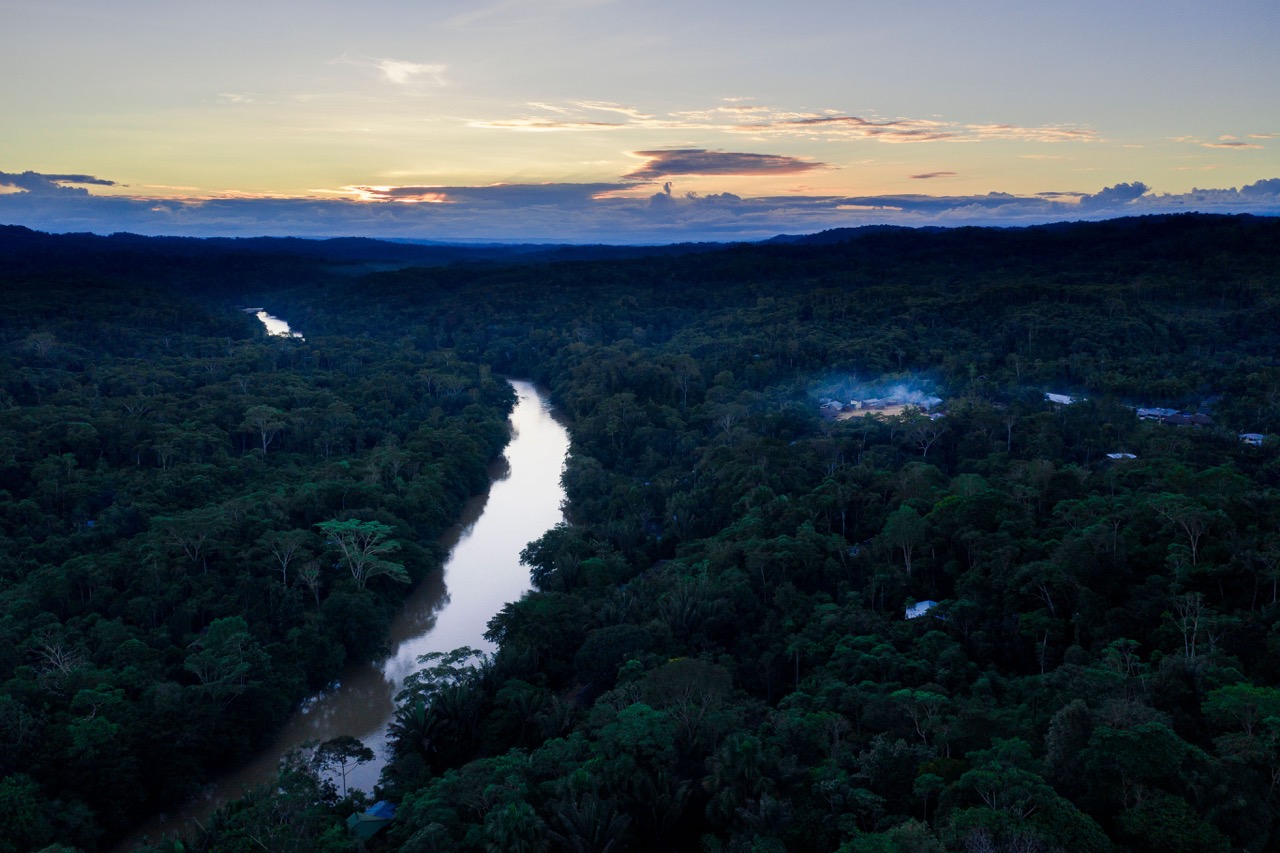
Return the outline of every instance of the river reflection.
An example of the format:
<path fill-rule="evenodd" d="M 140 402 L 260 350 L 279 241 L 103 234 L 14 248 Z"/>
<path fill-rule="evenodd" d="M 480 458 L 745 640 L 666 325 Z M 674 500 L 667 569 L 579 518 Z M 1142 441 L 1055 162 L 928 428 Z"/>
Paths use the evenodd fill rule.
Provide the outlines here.
<path fill-rule="evenodd" d="M 302 334 L 291 330 L 290 324 L 285 320 L 275 317 L 264 310 L 258 310 L 254 315 L 263 323 L 268 335 L 278 337 L 291 337 L 305 340 Z"/>
<path fill-rule="evenodd" d="M 358 737 L 375 752 L 376 760 L 347 773 L 347 788 L 372 791 L 387 757 L 386 730 L 394 715 L 394 699 L 406 677 L 421 668 L 416 661 L 423 654 L 468 646 L 491 652 L 494 647 L 483 638 L 489 618 L 529 589 L 528 569 L 518 561 L 521 549 L 563 520 L 560 477 L 569 444 L 568 434 L 531 383 L 512 380 L 519 400 L 511 415 L 512 437 L 503 457 L 492 467 L 490 492 L 470 499 L 458 524 L 440 542 L 451 551 L 441 573 L 433 573 L 416 588 L 390 626 L 390 655 L 381 662 L 349 667 L 335 689 L 310 698 L 282 730 L 276 741 L 249 765 L 207 787 L 205 795 L 179 813 L 149 822 L 142 830 L 154 838 L 166 833 L 187 831 L 192 820 L 202 820 L 223 802 L 241 795 L 247 788 L 272 780 L 282 755 L 308 741 L 323 741 L 343 734 Z"/>

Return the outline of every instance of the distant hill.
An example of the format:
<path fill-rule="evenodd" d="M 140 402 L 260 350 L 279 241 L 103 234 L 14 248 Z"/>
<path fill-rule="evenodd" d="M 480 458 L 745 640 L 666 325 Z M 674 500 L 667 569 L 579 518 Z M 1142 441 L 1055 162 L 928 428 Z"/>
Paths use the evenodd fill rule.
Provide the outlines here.
<path fill-rule="evenodd" d="M 135 254 L 139 256 L 181 258 L 206 258 L 223 256 L 260 257 L 271 256 L 355 264 L 402 264 L 408 266 L 433 266 L 455 263 L 595 260 L 678 255 L 718 250 L 727 244 L 690 243 L 655 246 L 553 245 L 514 243 L 459 244 L 428 242 L 385 241 L 368 238 L 336 238 L 319 240 L 288 237 L 227 238 L 151 237 L 121 232 L 107 236 L 86 233 L 50 234 L 18 226 L 0 226 L 0 259 L 13 263 L 51 253 L 62 259 L 99 255 Z"/>
<path fill-rule="evenodd" d="M 120 232 L 107 236 L 88 233 L 49 234 L 18 226 L 0 226 L 0 258 L 12 271 L 34 261 L 44 270 L 50 262 L 82 262 L 90 258 L 131 255 L 140 259 L 285 258 L 355 265 L 439 266 L 460 263 L 529 263 L 618 260 L 703 254 L 730 249 L 751 251 L 850 244 L 892 245 L 896 250 L 906 244 L 936 250 L 986 251 L 992 240 L 1009 248 L 1041 253 L 1047 244 L 1058 250 L 1082 241 L 1091 245 L 1100 239 L 1119 249 L 1140 235 L 1145 239 L 1165 235 L 1178 242 L 1176 235 L 1193 226 L 1209 226 L 1221 237 L 1221 227 L 1267 229 L 1270 218 L 1193 213 L 1122 218 L 1097 222 L 1065 222 L 1021 228 L 964 227 L 954 228 L 877 225 L 831 229 L 812 234 L 783 234 L 755 243 L 682 243 L 648 246 L 505 243 L 457 243 L 344 237 L 325 239 L 286 237 L 227 238 L 153 237 Z"/>

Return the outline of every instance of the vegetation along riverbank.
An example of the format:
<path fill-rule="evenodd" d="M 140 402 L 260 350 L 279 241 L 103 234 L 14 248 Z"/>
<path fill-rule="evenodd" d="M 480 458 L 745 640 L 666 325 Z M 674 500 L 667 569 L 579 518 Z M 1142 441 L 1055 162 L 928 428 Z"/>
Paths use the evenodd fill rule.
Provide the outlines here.
<path fill-rule="evenodd" d="M 397 803 L 395 818 L 365 845 L 386 850 L 1270 850 L 1280 843 L 1280 599 L 1280 361 L 1280 222 L 1244 217 L 1173 216 L 1007 230 L 871 230 L 647 257 L 499 260 L 397 268 L 333 254 L 6 232 L 0 423 L 0 528 L 5 554 L 0 653 L 0 814 L 12 849 L 106 845 L 141 815 L 244 756 L 343 661 L 375 654 L 403 586 L 396 573 L 358 570 L 333 542 L 350 523 L 375 524 L 400 550 L 380 557 L 419 578 L 439 560 L 429 547 L 502 448 L 511 396 L 500 374 L 532 377 L 551 390 L 575 442 L 564 480 L 571 523 L 550 530 L 525 551 L 534 589 L 488 624 L 499 651 L 475 669 L 437 658 L 402 699 L 378 797 Z M 283 766 L 279 782 L 218 813 L 187 850 L 357 850 L 344 821 L 370 803 L 327 789 L 302 759 Z M 823 401 L 882 400 L 896 387 L 941 403 L 842 419 L 823 416 Z M 306 339 L 268 339 L 238 307 L 265 305 Z M 1138 407 L 1186 413 L 1185 423 L 1138 418 Z"/>

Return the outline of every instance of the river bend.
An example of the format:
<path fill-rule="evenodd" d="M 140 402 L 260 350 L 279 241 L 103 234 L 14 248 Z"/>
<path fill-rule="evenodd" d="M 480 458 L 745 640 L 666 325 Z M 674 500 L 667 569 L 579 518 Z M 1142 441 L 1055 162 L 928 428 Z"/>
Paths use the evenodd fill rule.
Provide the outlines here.
<path fill-rule="evenodd" d="M 419 669 L 419 656 L 469 646 L 491 652 L 494 647 L 483 638 L 490 618 L 529 589 L 528 569 L 518 561 L 523 547 L 563 520 L 561 475 L 569 444 L 568 434 L 537 389 L 528 381 L 510 380 L 519 398 L 510 418 L 513 436 L 501 459 L 493 464 L 489 491 L 470 500 L 459 523 L 442 541 L 450 553 L 441 573 L 428 576 L 410 596 L 389 629 L 391 654 L 383 661 L 348 667 L 336 688 L 308 699 L 271 744 L 248 765 L 209 784 L 203 795 L 183 809 L 147 823 L 121 850 L 140 842 L 143 831 L 155 839 L 166 833 L 189 832 L 219 805 L 241 795 L 247 788 L 271 781 L 282 756 L 308 741 L 323 741 L 341 735 L 354 735 L 375 751 L 376 760 L 347 772 L 347 787 L 371 792 L 387 759 L 387 729 L 395 710 L 394 700 L 406 677 Z"/>

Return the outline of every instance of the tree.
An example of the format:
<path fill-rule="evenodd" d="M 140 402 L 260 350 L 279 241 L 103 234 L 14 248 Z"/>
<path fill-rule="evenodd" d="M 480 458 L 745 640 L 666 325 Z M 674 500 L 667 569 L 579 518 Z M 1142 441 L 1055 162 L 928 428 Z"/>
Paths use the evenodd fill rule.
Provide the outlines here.
<path fill-rule="evenodd" d="M 263 405 L 254 405 L 247 410 L 240 428 L 251 433 L 257 433 L 260 439 L 262 452 L 265 456 L 270 445 L 279 431 L 285 427 L 284 414 L 279 408 Z"/>
<path fill-rule="evenodd" d="M 341 553 L 343 560 L 360 589 L 364 589 L 369 579 L 384 574 L 397 582 L 408 583 L 410 578 L 403 564 L 385 559 L 385 555 L 391 554 L 401 549 L 399 542 L 388 537 L 393 528 L 380 522 L 351 519 L 344 521 L 332 520 L 315 525 L 325 534 L 326 543 Z"/>
<path fill-rule="evenodd" d="M 890 515 L 881 533 L 881 538 L 891 549 L 900 550 L 903 556 L 906 572 L 909 577 L 912 572 L 912 556 L 914 548 L 925 535 L 925 521 L 912 507 L 904 505 Z"/>
<path fill-rule="evenodd" d="M 688 403 L 688 395 L 691 385 L 702 378 L 697 362 L 690 356 L 682 353 L 674 357 L 671 364 L 671 368 L 677 384 L 681 392 L 681 410 L 687 409 Z"/>
<path fill-rule="evenodd" d="M 1220 754 L 1259 765 L 1265 772 L 1272 791 L 1280 784 L 1280 689 L 1238 683 L 1211 691 L 1202 706 L 1205 715 L 1223 734 L 1214 739 Z"/>
<path fill-rule="evenodd" d="M 1167 613 L 1166 617 L 1182 634 L 1184 645 L 1184 654 L 1188 667 L 1194 662 L 1198 654 L 1197 646 L 1201 635 L 1212 620 L 1213 611 L 1205 606 L 1203 594 L 1197 592 L 1190 592 L 1174 597 L 1172 613 Z"/>
<path fill-rule="evenodd" d="M 351 735 L 342 735 L 320 743 L 316 748 L 312 756 L 311 762 L 317 773 L 333 772 L 336 767 L 342 778 L 342 795 L 345 799 L 347 793 L 347 772 L 375 759 L 375 753 L 361 741 Z"/>
<path fill-rule="evenodd" d="M 228 513 L 225 508 L 216 504 L 206 506 L 173 515 L 155 516 L 151 527 L 161 534 L 165 542 L 171 549 L 179 551 L 193 563 L 201 566 L 204 572 L 208 572 L 208 556 L 216 541 L 229 527 Z"/>
<path fill-rule="evenodd" d="M 927 459 L 929 450 L 948 430 L 947 426 L 932 420 L 926 416 L 922 416 L 914 421 L 908 432 L 908 436 L 914 445 L 922 451 L 922 458 Z"/>
<path fill-rule="evenodd" d="M 23 773 L 0 778 L 0 826 L 6 828 L 0 841 L 0 853 L 17 853 L 23 850 L 34 850 L 48 842 L 52 835 L 52 829 L 46 813 L 48 798 L 31 778 Z"/>
<path fill-rule="evenodd" d="M 928 745 L 930 733 L 936 728 L 935 720 L 946 712 L 949 701 L 944 695 L 926 690 L 904 689 L 892 692 L 891 697 L 907 718 L 911 720 L 923 743 Z"/>
<path fill-rule="evenodd" d="M 355 848 L 338 814 L 332 807 L 333 789 L 331 784 L 319 778 L 316 771 L 298 751 L 285 755 L 273 783 L 252 788 L 240 799 L 216 811 L 202 827 L 201 850 L 277 851 L 281 853 L 348 853 Z M 147 850 L 171 850 L 157 845 Z M 173 850 L 185 849 L 175 844 Z"/>
<path fill-rule="evenodd" d="M 303 530 L 281 531 L 271 531 L 259 538 L 258 542 L 271 553 L 280 568 L 282 585 L 288 585 L 287 574 L 289 565 L 305 553 L 305 546 L 312 540 L 312 534 Z"/>
<path fill-rule="evenodd" d="M 1216 510 L 1210 511 L 1197 502 L 1180 495 L 1166 495 L 1153 502 L 1154 510 L 1186 538 L 1191 557 L 1192 567 L 1198 564 L 1201 541 L 1204 535 L 1225 519 L 1225 514 Z"/>
<path fill-rule="evenodd" d="M 194 644 L 195 650 L 187 656 L 184 667 L 199 679 L 201 688 L 225 706 L 250 687 L 258 683 L 269 664 L 267 657 L 249 631 L 248 623 L 241 617 L 234 616 L 215 620 L 210 624 L 202 637 Z"/>
<path fill-rule="evenodd" d="M 320 593 L 322 585 L 321 566 L 318 560 L 310 559 L 303 563 L 300 567 L 297 574 L 299 582 L 307 588 L 312 593 L 316 606 L 320 607 Z"/>

